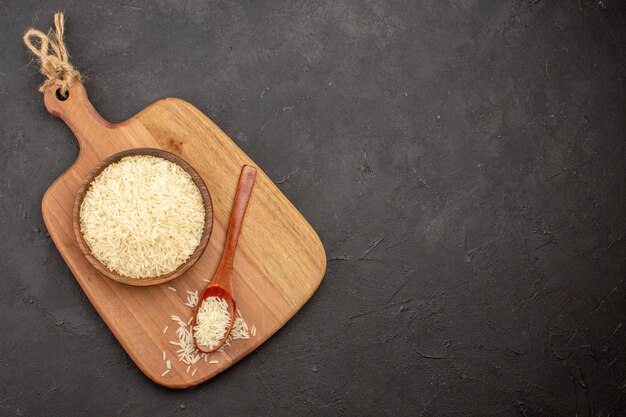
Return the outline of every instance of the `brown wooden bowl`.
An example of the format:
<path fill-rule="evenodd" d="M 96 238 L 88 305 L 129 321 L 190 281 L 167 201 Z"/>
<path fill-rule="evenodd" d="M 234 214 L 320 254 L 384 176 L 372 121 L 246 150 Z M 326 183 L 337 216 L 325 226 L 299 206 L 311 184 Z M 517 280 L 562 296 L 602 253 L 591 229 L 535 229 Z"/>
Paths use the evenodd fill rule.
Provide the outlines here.
<path fill-rule="evenodd" d="M 117 153 L 101 161 L 88 175 L 81 186 L 76 198 L 73 213 L 73 228 L 79 246 L 84 255 L 94 268 L 107 277 L 122 283 L 137 286 L 157 285 L 175 279 L 186 271 L 197 261 L 204 251 L 208 243 L 212 230 L 213 220 L 212 201 L 208 190 L 203 180 L 193 167 L 176 155 L 159 149 L 149 148 L 136 148 Z M 205 209 L 205 221 L 203 233 L 199 244 L 189 258 L 175 270 L 166 274 L 154 277 L 140 278 L 132 278 L 118 274 L 112 271 L 92 255 L 90 248 L 85 241 L 80 228 L 80 209 L 85 195 L 93 179 L 97 176 L 109 165 L 118 161 L 127 156 L 148 155 L 169 160 L 177 164 L 189 174 L 201 193 Z"/>

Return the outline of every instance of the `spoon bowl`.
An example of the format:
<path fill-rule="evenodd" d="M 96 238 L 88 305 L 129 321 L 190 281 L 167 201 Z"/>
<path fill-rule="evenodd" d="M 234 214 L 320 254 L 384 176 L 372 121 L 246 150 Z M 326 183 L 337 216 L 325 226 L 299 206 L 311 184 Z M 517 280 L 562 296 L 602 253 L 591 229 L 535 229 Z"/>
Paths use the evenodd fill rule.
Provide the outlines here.
<path fill-rule="evenodd" d="M 195 346 L 202 352 L 209 353 L 216 351 L 226 342 L 232 330 L 237 312 L 235 298 L 233 294 L 233 287 L 232 280 L 234 261 L 238 240 L 249 201 L 255 182 L 257 171 L 254 167 L 245 165 L 241 172 L 234 200 L 223 254 L 215 274 L 199 298 L 194 313 L 192 323 L 192 333 Z M 231 320 L 227 329 L 219 343 L 212 348 L 199 344 L 195 331 L 198 313 L 204 301 L 211 296 L 222 298 L 227 302 Z"/>
<path fill-rule="evenodd" d="M 192 323 L 192 331 L 194 335 L 194 344 L 199 350 L 205 353 L 210 353 L 219 349 L 226 341 L 232 330 L 237 314 L 236 303 L 232 296 L 232 293 L 218 285 L 209 285 L 204 291 L 199 299 L 198 303 L 194 312 Z M 230 322 L 224 336 L 218 344 L 212 348 L 200 344 L 195 336 L 195 331 L 194 329 L 197 323 L 197 315 L 201 305 L 201 303 L 209 297 L 215 297 L 223 299 L 228 303 L 228 311 L 231 317 Z"/>

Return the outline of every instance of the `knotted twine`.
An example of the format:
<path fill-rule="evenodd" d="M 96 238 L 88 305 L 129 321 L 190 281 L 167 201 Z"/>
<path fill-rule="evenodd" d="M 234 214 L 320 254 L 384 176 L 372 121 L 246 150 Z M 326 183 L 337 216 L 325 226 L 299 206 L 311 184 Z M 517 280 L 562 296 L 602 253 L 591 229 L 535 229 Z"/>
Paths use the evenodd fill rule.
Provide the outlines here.
<path fill-rule="evenodd" d="M 26 32 L 23 39 L 25 44 L 40 61 L 40 72 L 48 78 L 40 87 L 38 91 L 45 92 L 49 86 L 54 85 L 59 87 L 61 95 L 65 97 L 70 87 L 75 80 L 81 81 L 81 75 L 69 62 L 69 56 L 63 40 L 64 26 L 64 14 L 59 12 L 54 14 L 54 32 L 51 28 L 47 34 L 35 29 L 31 28 Z"/>

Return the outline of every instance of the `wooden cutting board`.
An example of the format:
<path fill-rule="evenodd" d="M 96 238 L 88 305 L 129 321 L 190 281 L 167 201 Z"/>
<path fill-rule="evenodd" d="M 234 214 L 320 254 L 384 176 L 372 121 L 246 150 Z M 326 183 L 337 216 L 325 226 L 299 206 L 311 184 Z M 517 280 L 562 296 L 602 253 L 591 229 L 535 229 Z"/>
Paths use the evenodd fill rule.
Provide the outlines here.
<path fill-rule="evenodd" d="M 46 108 L 70 127 L 79 142 L 80 152 L 76 162 L 52 184 L 43 197 L 42 206 L 43 217 L 49 233 L 67 264 L 95 308 L 132 359 L 147 376 L 158 384 L 172 388 L 188 388 L 209 379 L 244 357 L 266 340 L 286 323 L 312 295 L 319 285 L 325 272 L 326 260 L 324 249 L 314 230 L 267 176 L 234 142 L 209 119 L 193 106 L 181 100 L 169 98 L 156 102 L 125 122 L 113 124 L 102 119 L 89 102 L 83 84 L 75 81 L 66 100 L 59 99 L 53 86 L 43 94 Z M 214 219 L 212 235 L 206 250 L 194 266 L 173 281 L 151 287 L 134 287 L 116 282 L 100 274 L 86 259 L 78 247 L 72 226 L 73 205 L 80 185 L 91 170 L 103 159 L 119 151 L 143 147 L 163 149 L 184 159 L 200 174 L 211 193 Z M 232 203 L 240 170 L 245 163 L 257 167 L 258 175 L 242 231 L 235 263 L 234 289 L 239 309 L 249 326 L 256 325 L 256 335 L 247 340 L 237 340 L 222 353 L 213 354 L 209 359 L 219 363 L 198 362 L 188 374 L 186 365 L 178 361 L 175 352 L 178 348 L 168 342 L 176 339 L 175 332 L 177 326 L 169 317 L 176 314 L 185 321 L 192 316 L 192 309 L 185 305 L 187 291 L 201 290 L 214 273 L 221 255 Z M 171 362 L 172 370 L 162 377 L 166 368 L 163 351 Z"/>

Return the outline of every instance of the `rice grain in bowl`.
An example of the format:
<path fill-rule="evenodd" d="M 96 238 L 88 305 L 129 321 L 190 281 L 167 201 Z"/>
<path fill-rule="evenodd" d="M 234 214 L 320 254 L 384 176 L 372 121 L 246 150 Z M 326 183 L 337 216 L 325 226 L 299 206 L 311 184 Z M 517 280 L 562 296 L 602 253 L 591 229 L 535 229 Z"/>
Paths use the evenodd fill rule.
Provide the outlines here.
<path fill-rule="evenodd" d="M 74 227 L 79 246 L 91 264 L 99 271 L 110 278 L 132 285 L 153 285 L 174 279 L 185 271 L 199 258 L 207 244 L 212 226 L 212 207 L 208 190 L 197 172 L 182 159 L 170 153 L 156 149 L 134 149 L 116 154 L 106 159 L 91 172 L 78 194 L 74 210 Z"/>

